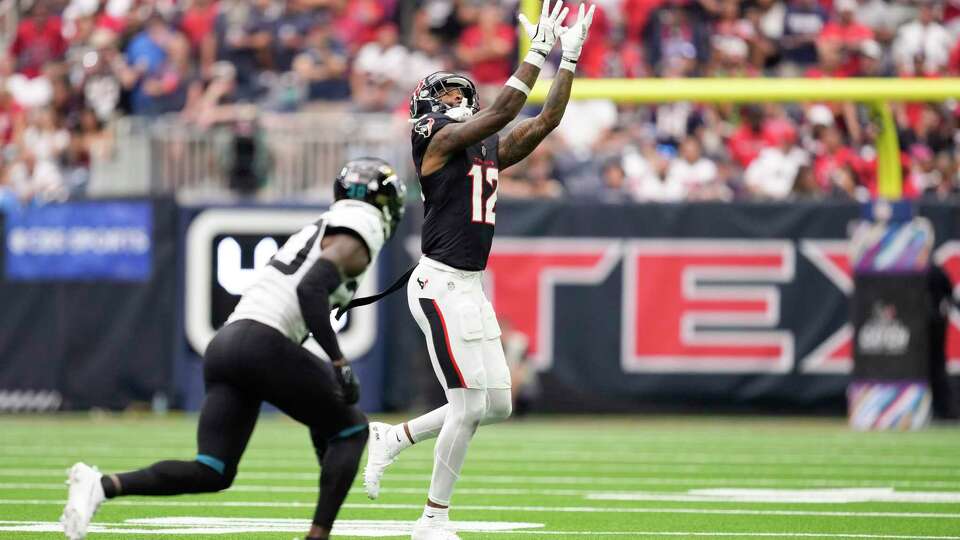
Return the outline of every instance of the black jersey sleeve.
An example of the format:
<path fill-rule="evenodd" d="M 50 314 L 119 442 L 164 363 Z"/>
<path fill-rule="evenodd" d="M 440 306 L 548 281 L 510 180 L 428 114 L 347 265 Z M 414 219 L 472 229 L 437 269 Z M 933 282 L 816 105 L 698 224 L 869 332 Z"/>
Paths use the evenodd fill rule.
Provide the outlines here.
<path fill-rule="evenodd" d="M 419 173 L 422 161 L 430 141 L 435 134 L 441 129 L 448 124 L 455 121 L 443 114 L 437 113 L 430 113 L 419 119 L 414 125 L 411 133 L 413 157 L 416 165 L 417 171 Z"/>

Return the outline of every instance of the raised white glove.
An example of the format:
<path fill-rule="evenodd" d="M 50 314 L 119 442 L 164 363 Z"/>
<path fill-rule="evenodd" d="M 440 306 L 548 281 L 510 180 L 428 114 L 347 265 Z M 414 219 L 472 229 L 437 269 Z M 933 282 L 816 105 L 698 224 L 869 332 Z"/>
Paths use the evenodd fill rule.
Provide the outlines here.
<path fill-rule="evenodd" d="M 548 9 L 550 0 L 543 0 L 542 11 L 538 24 L 532 24 L 522 12 L 518 16 L 518 20 L 527 33 L 531 40 L 530 49 L 538 53 L 545 58 L 551 51 L 557 39 L 560 24 L 565 18 L 569 10 L 563 6 L 562 0 L 558 0 L 552 10 Z"/>
<path fill-rule="evenodd" d="M 562 52 L 562 59 L 560 67 L 566 69 L 573 71 L 579 58 L 590 27 L 595 9 L 595 5 L 591 5 L 589 11 L 585 12 L 585 7 L 582 2 L 579 7 L 577 21 L 569 27 L 560 26 L 558 30 L 559 38 L 561 42 Z"/>

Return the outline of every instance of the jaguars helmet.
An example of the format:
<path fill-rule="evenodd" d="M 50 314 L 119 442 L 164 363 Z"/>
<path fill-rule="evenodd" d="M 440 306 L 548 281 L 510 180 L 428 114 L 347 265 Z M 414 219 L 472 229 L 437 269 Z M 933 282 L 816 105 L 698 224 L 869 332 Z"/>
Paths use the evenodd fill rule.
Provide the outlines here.
<path fill-rule="evenodd" d="M 346 162 L 334 181 L 334 201 L 349 199 L 366 202 L 382 212 L 385 236 L 388 240 L 395 231 L 405 212 L 406 187 L 392 166 L 382 159 L 371 157 L 363 157 Z"/>
<path fill-rule="evenodd" d="M 418 83 L 410 99 L 410 114 L 411 120 L 415 120 L 431 112 L 447 114 L 456 120 L 462 120 L 478 112 L 480 108 L 478 92 L 476 86 L 469 78 L 452 72 L 438 71 L 427 76 Z M 463 103 L 458 107 L 452 107 L 443 103 L 440 98 L 443 94 L 454 89 L 459 89 L 463 95 Z"/>

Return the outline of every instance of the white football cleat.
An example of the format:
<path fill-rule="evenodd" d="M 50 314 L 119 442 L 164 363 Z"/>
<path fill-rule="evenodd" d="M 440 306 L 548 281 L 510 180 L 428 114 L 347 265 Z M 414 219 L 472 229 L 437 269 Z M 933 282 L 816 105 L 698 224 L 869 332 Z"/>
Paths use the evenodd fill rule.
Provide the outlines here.
<path fill-rule="evenodd" d="M 370 422 L 369 427 L 369 433 L 367 463 L 364 470 L 364 484 L 367 495 L 371 499 L 375 499 L 379 496 L 381 478 L 387 467 L 393 463 L 400 451 L 400 441 L 389 441 L 391 425 L 379 422 Z"/>
<path fill-rule="evenodd" d="M 87 530 L 93 516 L 101 504 L 106 498 L 101 483 L 102 474 L 96 468 L 77 462 L 68 472 L 68 500 L 60 519 L 66 536 L 70 540 L 81 540 L 85 538 Z"/>
<path fill-rule="evenodd" d="M 411 540 L 461 540 L 459 536 L 453 531 L 448 529 L 449 525 L 449 520 L 438 520 L 434 521 L 428 518 L 422 517 L 414 524 L 411 536 Z"/>

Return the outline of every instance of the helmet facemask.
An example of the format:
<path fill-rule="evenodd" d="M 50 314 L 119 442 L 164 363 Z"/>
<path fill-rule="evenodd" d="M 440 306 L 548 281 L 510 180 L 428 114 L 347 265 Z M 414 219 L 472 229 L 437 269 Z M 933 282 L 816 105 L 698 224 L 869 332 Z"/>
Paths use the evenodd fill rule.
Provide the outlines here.
<path fill-rule="evenodd" d="M 463 121 L 471 117 L 479 111 L 479 99 L 475 84 L 466 77 L 450 73 L 439 72 L 430 75 L 421 81 L 411 98 L 411 117 L 414 121 L 426 114 L 432 112 L 440 112 L 457 121 Z M 449 105 L 440 100 L 443 95 L 454 90 L 459 90 L 463 96 L 460 105 Z"/>

